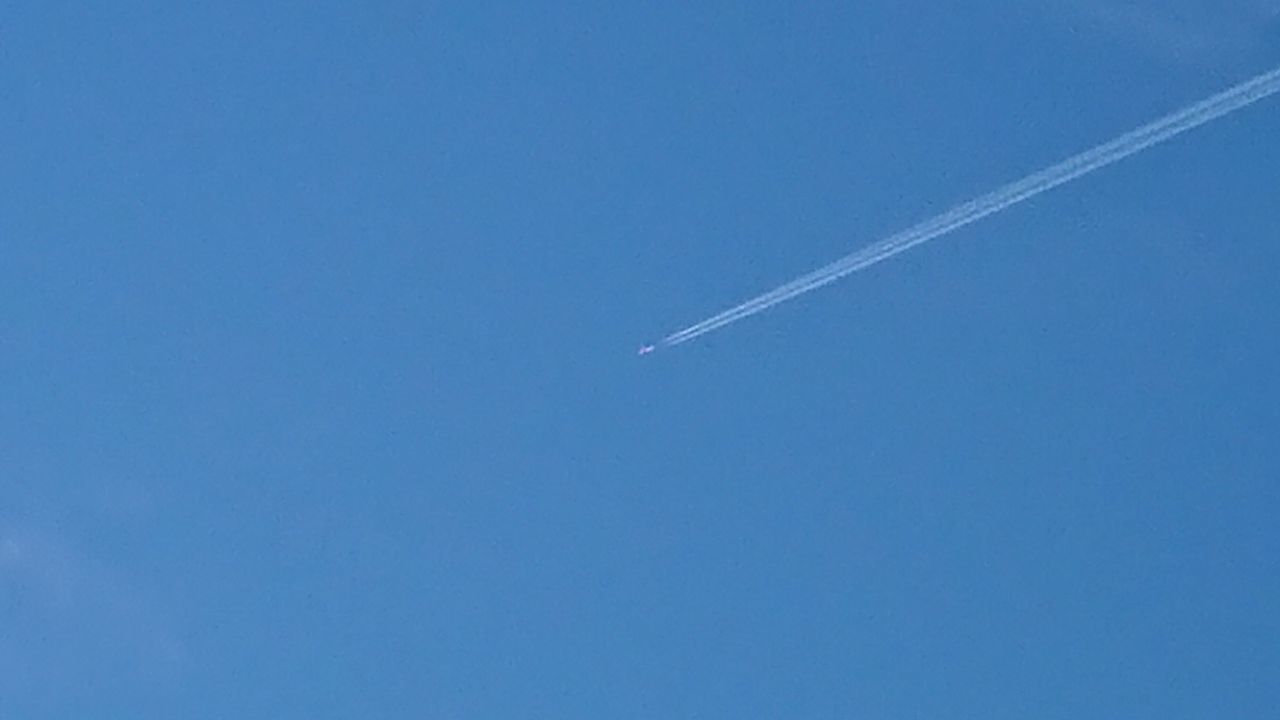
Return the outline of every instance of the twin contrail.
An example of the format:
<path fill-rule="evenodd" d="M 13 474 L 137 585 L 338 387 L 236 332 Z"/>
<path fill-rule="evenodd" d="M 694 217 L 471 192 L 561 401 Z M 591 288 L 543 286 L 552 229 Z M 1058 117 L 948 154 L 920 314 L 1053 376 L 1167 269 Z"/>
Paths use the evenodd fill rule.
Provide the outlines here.
<path fill-rule="evenodd" d="M 750 316 L 875 264 L 1102 168 L 1272 95 L 1280 91 L 1280 68 L 1276 68 L 1082 153 L 949 210 L 937 216 L 850 254 L 781 286 L 670 335 L 658 342 L 659 348 L 678 345 Z M 649 345 L 642 353 L 654 348 Z"/>

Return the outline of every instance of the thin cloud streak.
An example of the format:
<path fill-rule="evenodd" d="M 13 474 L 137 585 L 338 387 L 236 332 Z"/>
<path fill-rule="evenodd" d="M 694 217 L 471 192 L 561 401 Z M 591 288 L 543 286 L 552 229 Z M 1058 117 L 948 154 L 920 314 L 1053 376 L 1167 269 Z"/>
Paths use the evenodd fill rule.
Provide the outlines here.
<path fill-rule="evenodd" d="M 669 335 L 659 342 L 659 347 L 670 347 L 684 343 L 833 282 L 847 275 L 879 263 L 911 248 L 942 236 L 1131 156 L 1153 146 L 1280 92 L 1280 68 L 1276 68 L 1066 160 L 958 206 L 935 217 L 846 256 L 777 288 Z"/>

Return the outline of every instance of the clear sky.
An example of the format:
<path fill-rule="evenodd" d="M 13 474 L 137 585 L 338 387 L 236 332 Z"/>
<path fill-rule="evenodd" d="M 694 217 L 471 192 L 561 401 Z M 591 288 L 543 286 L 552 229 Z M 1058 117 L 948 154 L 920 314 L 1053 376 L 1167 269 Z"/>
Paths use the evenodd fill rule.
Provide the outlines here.
<path fill-rule="evenodd" d="M 1280 100 L 1268 101 L 779 308 L 681 347 L 636 358 L 635 348 L 936 212 L 1280 64 L 1280 3 L 1272 0 L 867 2 L 205 2 L 16 0 L 0 10 L 0 701 L 6 718 L 1255 718 L 1280 716 L 1280 282 Z"/>

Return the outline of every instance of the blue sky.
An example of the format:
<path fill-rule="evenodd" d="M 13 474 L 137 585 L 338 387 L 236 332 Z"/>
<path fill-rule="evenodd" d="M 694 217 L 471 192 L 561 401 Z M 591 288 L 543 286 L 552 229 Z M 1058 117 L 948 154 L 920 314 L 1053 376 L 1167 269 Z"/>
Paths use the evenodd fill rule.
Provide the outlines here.
<path fill-rule="evenodd" d="M 304 11 L 244 2 L 122 2 L 15 2 L 0 15 L 0 378 L 0 715 L 25 718 L 608 717 L 1268 717 L 1280 711 L 1280 384 L 1275 331 L 1280 103 L 1265 102 L 842 282 L 688 345 L 637 359 L 636 347 L 939 211 L 1280 63 L 1280 5 L 1266 0 L 1221 2 L 851 3 L 311 3 Z"/>

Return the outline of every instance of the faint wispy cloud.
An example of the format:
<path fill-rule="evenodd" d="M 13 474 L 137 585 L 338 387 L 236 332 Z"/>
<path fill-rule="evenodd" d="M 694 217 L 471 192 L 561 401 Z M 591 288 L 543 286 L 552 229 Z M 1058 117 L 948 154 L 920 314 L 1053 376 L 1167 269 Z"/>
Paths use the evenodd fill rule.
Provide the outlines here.
<path fill-rule="evenodd" d="M 56 534 L 27 525 L 0 521 L 0 706 L 6 698 L 38 696 L 62 696 L 90 686 L 125 680 L 151 679 L 168 673 L 181 658 L 181 644 L 167 622 L 142 592 L 122 576 Z"/>
<path fill-rule="evenodd" d="M 1197 62 L 1217 56 L 1245 53 L 1255 49 L 1280 18 L 1280 0 L 1185 0 L 1171 4 L 1166 0 L 1057 0 L 1052 5 L 1071 21 L 1090 23 L 1105 32 L 1142 43 L 1149 51 L 1175 60 Z"/>

